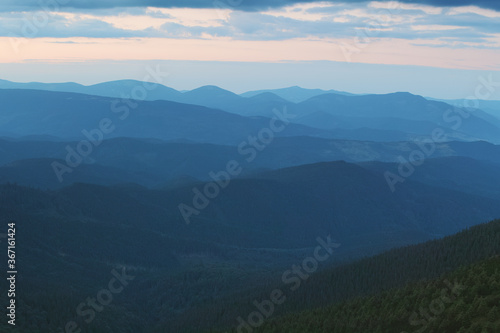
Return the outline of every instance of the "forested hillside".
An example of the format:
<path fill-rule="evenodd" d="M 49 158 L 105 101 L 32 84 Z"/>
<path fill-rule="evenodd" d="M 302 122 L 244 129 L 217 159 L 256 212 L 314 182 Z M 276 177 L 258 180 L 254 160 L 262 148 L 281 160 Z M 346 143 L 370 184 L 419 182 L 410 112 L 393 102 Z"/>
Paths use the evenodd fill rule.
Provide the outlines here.
<path fill-rule="evenodd" d="M 410 284 L 403 288 L 395 289 L 368 297 L 354 299 L 335 306 L 320 308 L 282 317 L 265 323 L 256 332 L 324 333 L 337 332 L 341 333 L 370 332 L 379 333 L 422 332 L 444 333 L 485 332 L 500 332 L 500 257 L 496 256 L 457 270 L 438 279 Z"/>

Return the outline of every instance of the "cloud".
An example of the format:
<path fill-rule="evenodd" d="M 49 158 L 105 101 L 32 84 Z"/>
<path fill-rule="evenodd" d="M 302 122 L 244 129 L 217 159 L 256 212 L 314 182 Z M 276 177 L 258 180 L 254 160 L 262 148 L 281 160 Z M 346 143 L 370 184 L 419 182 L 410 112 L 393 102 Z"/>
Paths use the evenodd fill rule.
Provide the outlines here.
<path fill-rule="evenodd" d="M 44 26 L 39 28 L 33 38 L 51 37 L 62 38 L 88 37 L 93 38 L 149 38 L 194 39 L 204 40 L 212 38 L 223 38 L 235 41 L 282 41 L 300 39 L 329 43 L 340 39 L 370 41 L 398 39 L 411 41 L 420 40 L 420 45 L 436 47 L 451 46 L 455 48 L 497 48 L 499 44 L 497 37 L 500 30 L 499 12 L 473 7 L 457 7 L 445 8 L 411 4 L 389 3 L 378 1 L 365 4 L 356 3 L 334 4 L 325 1 L 306 3 L 260 11 L 244 11 L 225 9 L 172 8 L 168 9 L 155 7 L 123 7 L 111 9 L 75 10 L 68 11 L 62 7 L 61 11 L 51 13 L 50 18 Z M 23 36 L 23 28 L 29 22 L 36 22 L 32 18 L 44 12 L 30 11 L 32 12 L 0 12 L 0 36 Z"/>
<path fill-rule="evenodd" d="M 234 8 L 245 11 L 258 11 L 273 8 L 278 8 L 300 3 L 316 3 L 325 1 L 311 0 L 40 0 L 2 0 L 0 7 L 0 11 L 10 11 L 19 9 L 28 10 L 37 10 L 46 3 L 48 7 L 52 7 L 57 3 L 60 7 L 90 9 L 108 8 L 129 7 L 147 7 L 170 8 Z M 399 2 L 416 5 L 415 4 L 439 7 L 450 7 L 473 6 L 500 11 L 500 1 L 496 0 L 402 0 Z M 344 1 L 333 0 L 329 2 L 336 3 L 367 2 L 362 0 Z M 390 2 L 386 0 L 380 2 Z"/>

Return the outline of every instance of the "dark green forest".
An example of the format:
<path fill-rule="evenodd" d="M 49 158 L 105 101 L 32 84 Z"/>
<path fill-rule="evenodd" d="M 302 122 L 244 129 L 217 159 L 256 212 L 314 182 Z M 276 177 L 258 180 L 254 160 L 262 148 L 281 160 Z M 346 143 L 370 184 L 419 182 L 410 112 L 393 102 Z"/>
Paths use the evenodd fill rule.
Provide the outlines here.
<path fill-rule="evenodd" d="M 278 306 L 266 322 L 254 330 L 268 332 L 288 331 L 321 332 L 335 328 L 335 332 L 388 332 L 414 329 L 407 318 L 423 304 L 429 304 L 448 281 L 457 281 L 469 287 L 436 320 L 429 323 L 429 330 L 440 326 L 453 332 L 454 318 L 458 311 L 460 327 L 483 327 L 487 321 L 477 314 L 477 308 L 488 307 L 487 318 L 494 316 L 497 308 L 489 306 L 499 299 L 498 284 L 486 284 L 498 277 L 498 260 L 495 256 L 500 254 L 500 220 L 468 228 L 454 235 L 416 245 L 409 245 L 379 254 L 356 259 L 342 252 L 341 244 L 331 257 L 293 291 L 281 279 L 283 272 L 312 254 L 314 247 L 277 249 L 254 247 L 245 249 L 224 245 L 213 238 L 190 237 L 180 229 L 170 234 L 158 230 L 154 217 L 140 226 L 127 209 L 133 209 L 140 215 L 153 205 L 154 193 L 144 192 L 139 201 L 132 199 L 137 191 L 81 185 L 76 190 L 65 189 L 61 192 L 48 192 L 7 184 L 0 189 L 6 215 L 17 222 L 18 244 L 30 244 L 19 248 L 19 261 L 23 274 L 19 274 L 18 315 L 17 332 L 65 332 L 69 322 L 74 322 L 82 332 L 203 332 L 236 330 L 238 317 L 245 318 L 255 310 L 254 301 L 263 302 L 275 288 L 282 289 L 287 300 Z M 113 270 L 126 273 L 133 277 L 120 293 L 87 323 L 88 316 L 79 316 L 76 311 L 79 304 L 98 295 L 113 277 Z M 106 205 L 97 205 L 91 200 L 100 194 L 107 199 Z M 3 325 L 2 331 L 14 331 Z M 147 195 L 151 196 L 144 207 Z"/>
<path fill-rule="evenodd" d="M 337 305 L 301 312 L 271 320 L 263 324 L 256 332 L 302 332 L 306 333 L 337 332 L 372 332 L 376 333 L 417 332 L 449 333 L 464 332 L 491 333 L 500 331 L 500 257 L 496 256 L 471 265 L 463 267 L 438 279 L 409 284 L 402 288 L 394 289 L 368 297 L 353 299 Z"/>

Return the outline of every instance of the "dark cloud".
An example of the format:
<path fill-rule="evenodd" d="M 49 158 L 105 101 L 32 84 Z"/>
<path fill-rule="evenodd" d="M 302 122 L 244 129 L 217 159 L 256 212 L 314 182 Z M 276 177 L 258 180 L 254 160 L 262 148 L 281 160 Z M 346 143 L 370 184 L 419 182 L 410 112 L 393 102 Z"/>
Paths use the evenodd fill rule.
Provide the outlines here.
<path fill-rule="evenodd" d="M 145 7 L 149 6 L 154 7 L 170 8 L 174 7 L 205 8 L 233 8 L 246 11 L 256 11 L 271 8 L 281 7 L 297 3 L 310 3 L 317 2 L 320 0 L 2 0 L 0 6 L 0 10 L 5 11 L 10 11 L 19 9 L 28 10 L 33 10 L 38 9 L 45 4 L 50 8 L 55 6 L 56 2 L 61 7 L 88 9 L 127 7 Z M 400 0 L 402 3 L 423 4 L 442 7 L 475 5 L 484 8 L 492 9 L 500 11 L 500 0 Z M 335 0 L 331 3 L 340 2 L 348 3 L 359 2 L 367 2 L 362 0 L 341 1 Z"/>
<path fill-rule="evenodd" d="M 213 25 L 185 25 L 182 21 L 160 11 L 150 11 L 140 7 L 98 9 L 88 10 L 93 15 L 89 17 L 76 15 L 76 18 L 60 13 L 54 14 L 46 25 L 38 31 L 35 37 L 51 37 L 62 38 L 77 37 L 136 38 L 147 37 L 170 38 L 188 38 L 201 39 L 215 37 L 229 37 L 235 40 L 245 40 L 272 41 L 299 38 L 320 39 L 348 39 L 354 42 L 358 39 L 372 41 L 389 38 L 411 40 L 419 40 L 419 44 L 434 45 L 423 40 L 439 41 L 436 47 L 445 45 L 457 48 L 482 46 L 486 48 L 494 48 L 499 47 L 492 37 L 497 36 L 500 29 L 500 23 L 497 17 L 487 17 L 472 13 L 458 13 L 446 16 L 446 11 L 436 11 L 441 14 L 425 15 L 420 9 L 400 9 L 394 16 L 381 15 L 379 10 L 359 3 L 351 3 L 340 6 L 314 7 L 303 11 L 299 18 L 287 17 L 285 12 L 273 14 L 255 11 L 233 11 L 223 20 L 214 20 Z M 172 19 L 145 29 L 129 29 L 98 20 L 102 15 L 118 16 L 127 15 L 148 15 L 152 17 Z M 32 16 L 40 13 L 15 13 L 0 13 L 0 36 L 23 35 L 23 28 Z M 321 14 L 319 19 L 301 19 L 312 13 Z M 72 11 L 78 14 L 87 10 L 79 8 Z M 362 8 L 362 11 L 350 11 Z"/>
<path fill-rule="evenodd" d="M 284 40 L 296 38 L 345 38 L 353 40 L 357 38 L 373 40 L 387 38 L 393 38 L 411 40 L 439 40 L 456 46 L 480 44 L 490 48 L 493 44 L 489 39 L 500 31 L 500 23 L 497 18 L 490 18 L 471 13 L 448 15 L 422 15 L 422 11 L 411 9 L 402 9 L 390 21 L 375 8 L 365 8 L 361 16 L 351 16 L 349 9 L 356 9 L 363 5 L 348 4 L 344 6 L 313 8 L 305 11 L 306 16 L 312 9 L 317 14 L 327 14 L 322 19 L 312 20 L 303 20 L 279 15 L 272 15 L 260 12 L 251 12 L 233 11 L 223 20 L 212 26 L 185 25 L 174 17 L 171 22 L 164 22 L 161 26 L 142 29 L 124 29 L 99 20 L 99 15 L 119 15 L 126 14 L 130 11 L 138 15 L 146 14 L 155 17 L 170 18 L 159 11 L 152 14 L 140 7 L 92 10 L 93 17 L 89 18 L 83 17 L 69 18 L 62 14 L 55 14 L 44 28 L 39 30 L 36 37 L 79 37 L 138 38 L 143 37 L 192 38 L 201 39 L 213 37 L 230 37 L 236 40 Z M 23 13 L 10 13 L 5 16 L 0 15 L 0 36 L 22 35 L 25 20 Z M 340 17 L 347 20 L 333 20 Z"/>

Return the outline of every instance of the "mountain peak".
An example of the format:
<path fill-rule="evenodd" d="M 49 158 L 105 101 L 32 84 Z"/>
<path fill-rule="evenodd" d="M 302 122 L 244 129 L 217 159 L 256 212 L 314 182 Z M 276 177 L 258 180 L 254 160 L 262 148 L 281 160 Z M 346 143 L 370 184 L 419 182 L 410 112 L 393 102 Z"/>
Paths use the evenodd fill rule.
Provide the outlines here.
<path fill-rule="evenodd" d="M 206 85 L 201 87 L 200 87 L 187 92 L 182 94 L 188 97 L 193 97 L 193 96 L 205 98 L 211 98 L 218 97 L 241 98 L 240 96 L 232 92 L 219 87 L 214 85 Z"/>
<path fill-rule="evenodd" d="M 226 90 L 214 85 L 207 85 L 191 90 L 192 91 L 218 91 L 231 92 L 227 90 Z"/>

